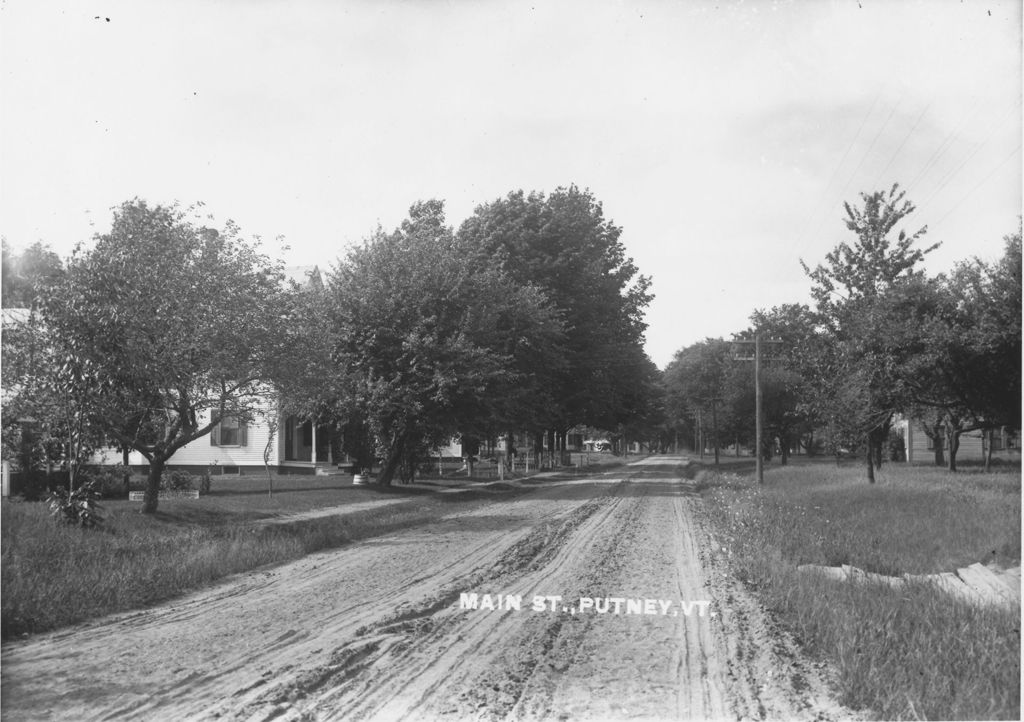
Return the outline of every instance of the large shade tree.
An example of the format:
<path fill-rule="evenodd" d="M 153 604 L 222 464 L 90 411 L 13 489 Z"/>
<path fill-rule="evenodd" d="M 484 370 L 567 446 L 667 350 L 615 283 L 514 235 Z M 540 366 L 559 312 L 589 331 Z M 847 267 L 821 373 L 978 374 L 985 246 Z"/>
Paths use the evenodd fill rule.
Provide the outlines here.
<path fill-rule="evenodd" d="M 904 302 L 901 308 L 903 321 L 912 320 L 905 345 L 904 377 L 913 399 L 913 415 L 923 420 L 923 430 L 933 439 L 937 463 L 948 463 L 950 470 L 956 471 L 956 455 L 961 433 L 981 429 L 988 435 L 1002 427 L 1019 428 L 1021 416 L 1020 398 L 1021 316 L 1021 249 L 1019 233 L 1007 237 L 1004 257 L 996 263 L 987 263 L 976 259 L 959 264 L 949 276 L 942 276 L 919 285 L 911 303 Z M 943 448 L 949 455 L 943 460 Z"/>
<path fill-rule="evenodd" d="M 654 387 L 637 379 L 648 379 L 649 363 L 643 352 L 644 311 L 651 299 L 649 278 L 641 275 L 620 241 L 622 229 L 604 217 L 602 205 L 590 191 L 573 186 L 558 188 L 550 194 L 517 191 L 477 208 L 458 230 L 458 242 L 480 267 L 501 269 L 521 284 L 538 286 L 564 318 L 566 333 L 566 365 L 544 371 L 552 399 L 533 420 L 532 428 L 565 431 L 578 424 L 611 430 L 634 421 L 638 394 L 655 394 Z"/>
<path fill-rule="evenodd" d="M 522 403 L 533 395 L 544 394 L 546 370 L 561 368 L 563 353 L 561 320 L 538 288 L 517 282 L 498 265 L 484 265 L 457 247 L 439 200 L 416 203 L 401 226 L 389 234 L 380 230 L 340 261 L 329 280 L 328 300 L 335 372 L 345 388 L 339 400 L 339 416 L 363 421 L 376 440 L 383 463 L 376 481 L 387 486 L 402 467 L 413 465 L 419 455 L 459 434 L 473 436 L 493 428 L 507 428 L 516 421 Z"/>
<path fill-rule="evenodd" d="M 150 464 L 142 512 L 156 511 L 161 477 L 165 465 L 182 446 L 204 436 L 229 415 L 244 422 L 261 410 L 271 357 L 280 352 L 280 326 L 286 322 L 281 302 L 282 274 L 229 224 L 221 231 L 205 228 L 177 207 L 151 206 L 137 198 L 115 209 L 111 232 L 97 236 L 92 249 L 77 248 L 59 282 L 49 289 L 41 308 L 42 322 L 53 343 L 53 353 L 76 389 L 86 389 L 91 403 L 87 419 L 116 444 L 140 452 Z"/>

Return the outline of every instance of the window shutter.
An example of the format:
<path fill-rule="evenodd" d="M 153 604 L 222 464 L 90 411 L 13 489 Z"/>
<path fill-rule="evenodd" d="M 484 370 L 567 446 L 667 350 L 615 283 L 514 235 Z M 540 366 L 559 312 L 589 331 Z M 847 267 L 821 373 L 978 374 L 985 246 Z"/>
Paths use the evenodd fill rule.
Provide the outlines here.
<path fill-rule="evenodd" d="M 239 421 L 239 427 L 238 431 L 239 437 L 239 446 L 247 446 L 247 424 L 243 421 Z"/>
<path fill-rule="evenodd" d="M 212 429 L 210 433 L 210 442 L 211 446 L 219 446 L 219 440 L 220 424 L 216 424 Z"/>

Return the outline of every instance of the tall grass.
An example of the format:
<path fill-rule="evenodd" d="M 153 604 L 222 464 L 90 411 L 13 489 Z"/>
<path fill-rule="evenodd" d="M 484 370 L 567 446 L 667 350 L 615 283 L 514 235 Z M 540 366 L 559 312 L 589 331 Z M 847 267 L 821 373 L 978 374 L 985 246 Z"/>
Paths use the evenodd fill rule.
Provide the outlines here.
<path fill-rule="evenodd" d="M 143 517 L 134 503 L 109 503 L 108 517 L 100 531 L 55 525 L 42 504 L 4 501 L 0 508 L 0 584 L 3 590 L 0 629 L 3 639 L 48 630 L 114 612 L 128 610 L 173 597 L 234 573 L 298 558 L 305 554 L 434 520 L 443 513 L 441 506 L 479 503 L 479 496 L 427 494 L 349 516 L 308 519 L 285 524 L 249 524 L 249 520 L 274 515 L 252 507 L 267 503 L 278 513 L 289 510 L 287 495 L 279 495 L 274 502 L 253 502 L 234 512 L 203 501 L 166 503 L 160 515 Z M 306 501 L 291 501 L 297 508 L 306 508 Z"/>
<path fill-rule="evenodd" d="M 884 574 L 948 572 L 970 563 L 995 559 L 1005 564 L 1020 564 L 1020 473 L 952 475 L 927 469 L 889 468 L 882 483 L 870 485 L 860 479 L 860 470 L 823 465 L 771 469 L 762 488 L 745 477 L 702 475 L 706 506 L 737 576 L 749 585 L 812 654 L 832 662 L 842 703 L 886 719 L 1016 719 L 1020 717 L 1020 611 L 973 607 L 923 583 L 894 588 L 883 585 L 842 582 L 796 572 L 799 564 L 852 565 Z"/>

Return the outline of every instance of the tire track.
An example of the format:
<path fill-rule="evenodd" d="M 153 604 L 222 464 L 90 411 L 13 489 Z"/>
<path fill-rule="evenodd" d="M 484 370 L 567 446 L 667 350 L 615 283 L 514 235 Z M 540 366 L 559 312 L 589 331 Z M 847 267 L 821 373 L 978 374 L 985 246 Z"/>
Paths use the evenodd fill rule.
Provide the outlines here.
<path fill-rule="evenodd" d="M 450 514 L 432 524 L 309 556 L 295 563 L 247 574 L 177 601 L 4 647 L 3 715 L 10 719 L 280 720 L 653 719 L 744 717 L 828 717 L 805 699 L 765 684 L 765 674 L 776 671 L 780 680 L 794 668 L 771 656 L 773 633 L 739 589 L 720 574 L 706 530 L 699 522 L 691 483 L 678 478 L 687 470 L 679 458 L 630 465 L 628 474 L 603 472 L 588 478 L 545 479 L 521 495 Z M 720 616 L 639 616 L 529 611 L 531 595 L 561 595 L 569 605 L 580 596 L 710 600 Z M 523 594 L 523 611 L 463 610 L 458 603 L 460 593 Z"/>

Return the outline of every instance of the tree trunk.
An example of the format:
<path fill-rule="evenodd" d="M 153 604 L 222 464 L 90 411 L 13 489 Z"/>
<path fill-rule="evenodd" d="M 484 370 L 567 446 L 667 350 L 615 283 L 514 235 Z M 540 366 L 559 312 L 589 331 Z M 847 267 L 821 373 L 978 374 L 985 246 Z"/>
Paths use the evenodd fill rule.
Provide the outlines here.
<path fill-rule="evenodd" d="M 984 431 L 985 444 L 984 467 L 984 473 L 990 473 L 993 448 L 993 442 L 994 430 L 990 428 Z"/>
<path fill-rule="evenodd" d="M 548 464 L 549 468 L 554 468 L 555 435 L 555 430 L 550 428 L 547 432 L 547 442 L 549 464 Z"/>
<path fill-rule="evenodd" d="M 875 471 L 873 457 L 873 451 L 869 440 L 866 457 L 867 463 L 867 474 L 869 483 L 874 484 L 876 480 L 875 477 Z"/>
<path fill-rule="evenodd" d="M 947 427 L 947 435 L 949 443 L 949 449 L 948 470 L 951 472 L 957 472 L 956 457 L 959 446 L 959 441 L 960 433 L 959 429 L 954 429 L 951 425 Z"/>
<path fill-rule="evenodd" d="M 872 447 L 875 469 L 881 469 L 883 462 L 883 457 L 884 445 L 881 439 L 876 439 L 873 443 L 873 449 Z"/>
<path fill-rule="evenodd" d="M 780 463 L 783 467 L 788 464 L 789 452 L 789 444 L 790 442 L 788 434 L 783 433 L 779 435 L 780 447 L 781 452 L 780 459 Z"/>
<path fill-rule="evenodd" d="M 404 436 L 400 436 L 395 439 L 390 448 L 387 456 L 377 478 L 377 484 L 381 486 L 390 486 L 395 474 L 403 460 L 405 443 Z"/>
<path fill-rule="evenodd" d="M 935 465 L 939 467 L 945 466 L 944 445 L 944 434 L 942 422 L 938 421 L 930 426 L 922 422 L 921 427 L 925 434 L 932 443 Z"/>
<path fill-rule="evenodd" d="M 166 459 L 155 457 L 150 460 L 150 465 L 141 513 L 146 514 L 151 514 L 156 512 L 158 507 L 158 498 L 162 474 L 166 461 Z"/>

